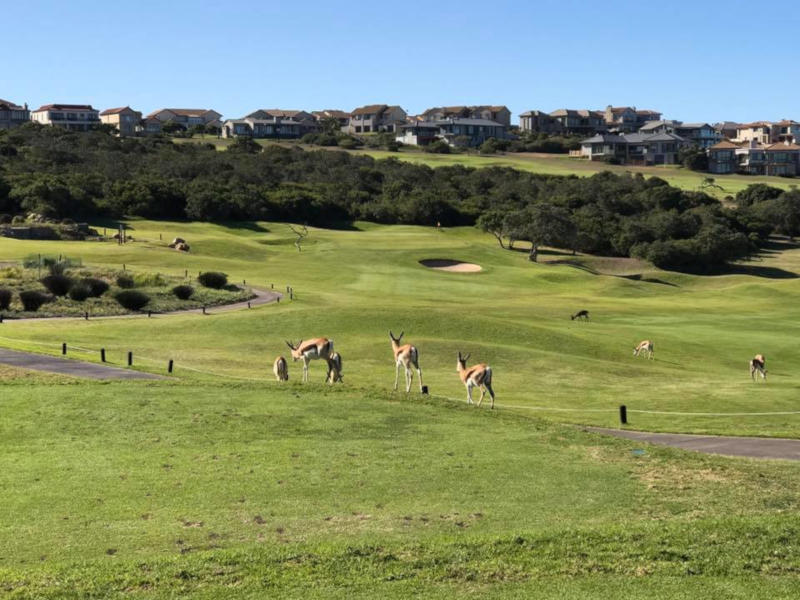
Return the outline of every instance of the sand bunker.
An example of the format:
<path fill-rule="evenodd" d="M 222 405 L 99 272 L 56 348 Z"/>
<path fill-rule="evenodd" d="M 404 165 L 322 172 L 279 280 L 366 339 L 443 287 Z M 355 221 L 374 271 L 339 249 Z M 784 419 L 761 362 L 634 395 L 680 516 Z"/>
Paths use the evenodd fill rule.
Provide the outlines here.
<path fill-rule="evenodd" d="M 426 267 L 438 270 L 453 272 L 477 272 L 482 270 L 481 266 L 477 264 L 464 262 L 450 259 L 426 259 L 418 262 Z"/>

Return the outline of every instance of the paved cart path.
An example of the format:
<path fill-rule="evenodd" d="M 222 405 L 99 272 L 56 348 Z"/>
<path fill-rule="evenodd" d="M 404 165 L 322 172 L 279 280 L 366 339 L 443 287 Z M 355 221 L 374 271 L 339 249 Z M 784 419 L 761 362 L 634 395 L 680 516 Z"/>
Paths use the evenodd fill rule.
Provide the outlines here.
<path fill-rule="evenodd" d="M 85 378 L 102 380 L 113 379 L 145 379 L 149 380 L 164 379 L 162 376 L 128 369 L 81 361 L 64 359 L 56 357 L 0 348 L 0 363 L 11 366 L 34 370 Z"/>
<path fill-rule="evenodd" d="M 588 431 L 632 440 L 673 447 L 710 454 L 743 457 L 794 460 L 800 460 L 800 440 L 776 438 L 763 438 L 728 436 L 677 434 L 644 432 L 592 427 L 583 427 Z"/>

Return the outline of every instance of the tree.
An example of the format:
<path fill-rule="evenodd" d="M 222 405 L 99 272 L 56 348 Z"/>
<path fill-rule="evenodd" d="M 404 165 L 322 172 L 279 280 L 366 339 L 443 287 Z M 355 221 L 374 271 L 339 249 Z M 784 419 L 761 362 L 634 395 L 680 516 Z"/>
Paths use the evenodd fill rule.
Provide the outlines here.
<path fill-rule="evenodd" d="M 162 124 L 161 129 L 163 133 L 170 134 L 174 134 L 180 131 L 180 132 L 185 131 L 185 127 L 183 125 L 171 120 L 168 120 Z"/>
<path fill-rule="evenodd" d="M 782 189 L 764 184 L 752 184 L 737 193 L 734 199 L 739 207 L 748 206 L 779 197 L 783 193 Z"/>
<path fill-rule="evenodd" d="M 526 233 L 528 239 L 531 243 L 529 259 L 537 263 L 539 246 L 544 245 L 570 247 L 574 238 L 575 228 L 566 210 L 548 203 L 540 203 L 530 207 L 527 212 L 528 219 Z"/>
<path fill-rule="evenodd" d="M 504 216 L 501 210 L 489 210 L 485 212 L 478 218 L 477 225 L 482 231 L 492 234 L 497 240 L 502 249 L 506 249 L 503 239 L 504 233 Z"/>
<path fill-rule="evenodd" d="M 325 117 L 319 120 L 319 124 L 323 133 L 330 135 L 335 135 L 341 131 L 341 124 L 337 118 L 333 117 Z"/>
<path fill-rule="evenodd" d="M 680 148 L 678 154 L 678 160 L 687 168 L 694 171 L 708 171 L 708 158 L 705 150 L 695 145 L 692 146 Z"/>

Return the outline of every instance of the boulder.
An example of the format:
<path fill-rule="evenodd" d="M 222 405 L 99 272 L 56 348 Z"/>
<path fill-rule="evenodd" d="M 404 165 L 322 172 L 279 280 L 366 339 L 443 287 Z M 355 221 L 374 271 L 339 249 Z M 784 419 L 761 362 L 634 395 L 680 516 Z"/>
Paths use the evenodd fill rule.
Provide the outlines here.
<path fill-rule="evenodd" d="M 182 242 L 177 244 L 173 247 L 178 251 L 187 252 L 190 250 L 190 246 L 186 243 Z"/>

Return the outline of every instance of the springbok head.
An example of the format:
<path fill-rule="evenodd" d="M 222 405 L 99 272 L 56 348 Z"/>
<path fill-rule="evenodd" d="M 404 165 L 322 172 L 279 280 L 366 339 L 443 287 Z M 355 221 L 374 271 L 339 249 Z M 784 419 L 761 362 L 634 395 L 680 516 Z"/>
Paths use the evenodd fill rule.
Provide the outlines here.
<path fill-rule="evenodd" d="M 392 342 L 399 345 L 404 334 L 404 332 L 401 332 L 399 336 L 395 337 L 390 329 L 389 334 L 390 338 Z"/>
<path fill-rule="evenodd" d="M 302 357 L 302 353 L 299 350 L 302 344 L 302 339 L 294 346 L 290 341 L 286 340 L 286 345 L 290 348 L 292 357 L 294 363 Z"/>
<path fill-rule="evenodd" d="M 466 367 L 466 363 L 469 358 L 471 354 L 469 353 L 464 356 L 459 352 L 458 353 L 457 372 L 459 372 L 465 369 Z"/>

